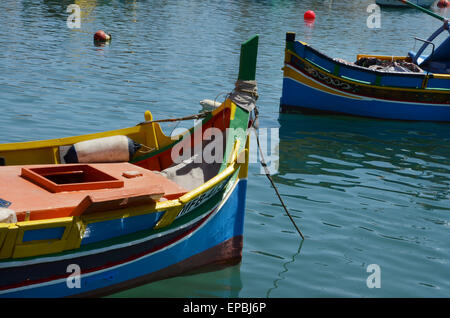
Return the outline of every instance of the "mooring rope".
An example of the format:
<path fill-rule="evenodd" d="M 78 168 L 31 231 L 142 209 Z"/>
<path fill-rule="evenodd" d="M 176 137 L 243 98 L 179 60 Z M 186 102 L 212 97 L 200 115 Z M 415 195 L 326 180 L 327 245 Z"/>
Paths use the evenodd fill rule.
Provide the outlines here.
<path fill-rule="evenodd" d="M 206 112 L 201 112 L 201 113 L 183 117 L 177 118 L 171 118 L 155 120 L 147 121 L 142 122 L 137 124 L 137 126 L 145 124 L 153 123 L 170 122 L 182 121 L 196 119 L 205 118 L 209 113 L 210 115 L 211 111 L 204 111 Z"/>
<path fill-rule="evenodd" d="M 288 210 L 275 184 L 270 174 L 270 172 L 265 161 L 262 150 L 260 144 L 259 137 L 257 133 L 255 133 L 256 137 L 257 144 L 261 158 L 260 159 L 261 164 L 264 169 L 266 177 L 268 178 L 278 197 L 286 213 L 290 219 L 292 223 L 303 240 L 305 239 L 302 233 L 296 224 Z M 255 118 L 252 124 L 252 127 L 256 128 L 254 124 L 257 121 L 259 112 L 258 111 L 256 107 L 254 108 Z"/>
<path fill-rule="evenodd" d="M 143 144 L 140 144 L 141 148 L 138 151 L 145 154 L 149 153 L 155 150 L 155 148 L 152 148 L 147 146 Z M 144 149 L 141 149 L 142 148 Z"/>

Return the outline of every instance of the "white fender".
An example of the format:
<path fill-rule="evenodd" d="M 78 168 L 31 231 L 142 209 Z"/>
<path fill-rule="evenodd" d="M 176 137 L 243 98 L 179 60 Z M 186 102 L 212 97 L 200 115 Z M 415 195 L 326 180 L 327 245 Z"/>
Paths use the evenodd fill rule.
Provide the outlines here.
<path fill-rule="evenodd" d="M 89 163 L 112 162 L 128 162 L 141 145 L 135 142 L 126 136 L 120 135 L 116 136 L 107 137 L 84 141 L 77 143 L 70 147 L 67 153 L 64 157 L 66 163 Z"/>

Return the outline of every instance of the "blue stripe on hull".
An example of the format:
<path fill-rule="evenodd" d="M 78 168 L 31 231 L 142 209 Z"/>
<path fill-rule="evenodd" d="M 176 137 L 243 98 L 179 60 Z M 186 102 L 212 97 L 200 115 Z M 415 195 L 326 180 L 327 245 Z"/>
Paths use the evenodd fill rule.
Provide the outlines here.
<path fill-rule="evenodd" d="M 73 296 L 118 284 L 147 275 L 183 261 L 199 253 L 203 252 L 224 242 L 234 237 L 243 235 L 244 218 L 247 180 L 242 178 L 236 185 L 226 202 L 217 212 L 198 229 L 191 234 L 186 238 L 166 248 L 138 259 L 101 272 L 92 273 L 85 276 L 81 275 L 81 288 L 68 288 L 65 279 L 58 280 L 57 282 L 49 282 L 35 287 L 17 291 L 7 294 L 0 295 L 2 297 L 58 297 Z"/>
<path fill-rule="evenodd" d="M 342 113 L 361 116 L 387 119 L 410 120 L 437 121 L 450 121 L 450 106 L 442 106 L 426 105 L 398 102 L 390 102 L 372 99 L 370 100 L 357 100 L 330 94 L 310 87 L 301 83 L 288 78 L 283 78 L 283 88 L 281 101 L 281 105 L 296 106 L 317 110 Z"/>
<path fill-rule="evenodd" d="M 123 218 L 93 223 L 87 225 L 81 244 L 82 245 L 88 244 L 105 240 L 121 235 L 125 235 L 137 232 L 139 231 L 153 228 L 163 215 L 165 211 L 161 212 L 158 212 Z"/>

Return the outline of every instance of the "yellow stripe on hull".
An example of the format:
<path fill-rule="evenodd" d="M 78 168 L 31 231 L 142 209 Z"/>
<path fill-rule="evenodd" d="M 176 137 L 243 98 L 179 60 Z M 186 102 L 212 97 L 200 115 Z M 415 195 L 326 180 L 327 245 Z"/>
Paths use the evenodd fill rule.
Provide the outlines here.
<path fill-rule="evenodd" d="M 284 77 L 292 79 L 301 83 L 305 85 L 327 93 L 344 97 L 358 100 L 362 100 L 363 98 L 354 95 L 346 94 L 342 92 L 328 87 L 318 82 L 307 77 L 301 73 L 296 70 L 295 70 L 289 66 L 284 67 Z"/>

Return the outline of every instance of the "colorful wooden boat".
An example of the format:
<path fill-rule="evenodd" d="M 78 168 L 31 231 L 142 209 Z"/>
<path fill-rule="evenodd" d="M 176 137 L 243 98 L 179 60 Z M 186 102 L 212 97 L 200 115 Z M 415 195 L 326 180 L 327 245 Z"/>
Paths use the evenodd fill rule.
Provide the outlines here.
<path fill-rule="evenodd" d="M 286 43 L 282 97 L 280 101 L 280 112 L 296 111 L 337 113 L 386 119 L 405 120 L 438 121 L 450 121 L 450 36 L 428 57 L 420 56 L 426 47 L 439 33 L 449 31 L 448 23 L 444 23 L 425 43 L 417 53 L 411 52 L 406 57 L 390 56 L 366 55 L 361 54 L 356 57 L 359 62 L 363 59 L 385 62 L 407 63 L 417 65 L 423 70 L 419 72 L 391 71 L 373 69 L 329 57 L 304 42 L 295 41 L 295 33 L 286 33 Z"/>
<path fill-rule="evenodd" d="M 153 120 L 150 112 L 146 112 L 145 121 L 134 127 L 88 135 L 43 141 L 6 144 L 0 145 L 0 154 L 3 164 L 0 168 L 0 213 L 13 213 L 12 220 L 5 217 L 0 225 L 0 297 L 41 297 L 100 296 L 142 284 L 194 271 L 212 270 L 240 262 L 242 256 L 244 215 L 247 181 L 249 140 L 248 131 L 256 98 L 255 75 L 258 35 L 242 44 L 239 74 L 235 89 L 219 107 L 203 115 L 201 123 L 174 139 L 164 135 L 159 124 Z M 128 161 L 116 157 L 111 160 L 85 157 L 76 145 L 97 143 L 102 150 L 106 139 L 118 137 L 132 142 L 133 151 Z M 197 161 L 213 141 L 223 146 L 223 153 L 214 148 L 220 160 L 216 162 Z M 77 152 L 78 163 L 67 163 L 74 148 Z M 193 152 L 184 160 L 178 160 L 189 151 Z"/>

